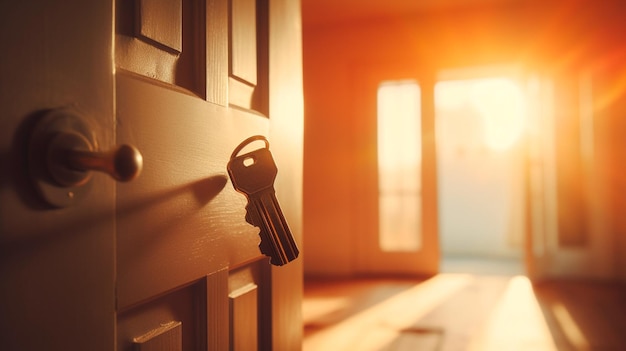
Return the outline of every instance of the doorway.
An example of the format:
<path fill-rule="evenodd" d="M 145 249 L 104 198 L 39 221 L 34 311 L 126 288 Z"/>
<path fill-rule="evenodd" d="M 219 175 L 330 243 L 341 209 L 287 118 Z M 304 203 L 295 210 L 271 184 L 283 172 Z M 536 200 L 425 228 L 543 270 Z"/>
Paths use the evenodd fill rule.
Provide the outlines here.
<path fill-rule="evenodd" d="M 524 154 L 523 137 L 526 121 L 525 98 L 519 82 L 507 76 L 483 76 L 478 78 L 442 79 L 435 86 L 435 109 L 439 222 L 441 261 L 441 272 L 500 274 L 523 274 L 523 244 L 525 228 L 524 167 Z"/>

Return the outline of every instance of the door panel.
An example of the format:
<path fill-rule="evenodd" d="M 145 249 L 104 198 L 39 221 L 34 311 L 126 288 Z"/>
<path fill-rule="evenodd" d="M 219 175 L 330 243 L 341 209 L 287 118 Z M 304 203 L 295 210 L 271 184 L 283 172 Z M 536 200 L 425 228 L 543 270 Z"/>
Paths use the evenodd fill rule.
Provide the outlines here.
<path fill-rule="evenodd" d="M 196 0 L 153 1 L 116 1 L 116 14 L 115 59 L 116 67 L 183 88 L 199 96 L 204 96 L 207 90 L 207 84 L 205 71 L 206 43 L 205 17 L 210 15 L 212 20 L 219 18 L 227 19 L 225 9 L 226 0 L 215 0 L 208 3 L 220 3 L 212 7 L 209 14 L 203 1 Z M 227 46 L 227 38 L 216 36 L 210 43 L 214 45 L 210 49 Z M 214 63 L 219 66 L 226 66 L 220 63 Z M 223 50 L 216 53 L 224 55 Z M 219 46 L 213 42 L 220 42 Z"/>
<path fill-rule="evenodd" d="M 200 281 L 191 285 L 180 288 L 134 308 L 118 313 L 117 323 L 118 335 L 117 350 L 131 350 L 135 347 L 142 346 L 141 350 L 149 350 L 157 345 L 161 346 L 160 350 L 178 349 L 188 351 L 192 350 L 207 349 L 205 345 L 207 341 L 205 337 L 206 325 L 205 309 L 203 308 L 205 291 L 204 281 Z M 169 348 L 163 348 L 164 343 Z"/>
<path fill-rule="evenodd" d="M 231 271 L 228 280 L 228 287 L 230 338 L 231 349 L 243 351 L 248 350 L 260 350 L 271 349 L 271 326 L 267 323 L 271 318 L 271 310 L 263 306 L 270 306 L 271 302 L 270 298 L 271 294 L 269 282 L 270 274 L 269 266 L 257 260 L 257 262 Z"/>
<path fill-rule="evenodd" d="M 363 64 L 357 68 L 356 100 L 355 110 L 362 119 L 357 125 L 355 145 L 357 151 L 355 186 L 354 221 L 359 237 L 357 241 L 356 269 L 359 274 L 397 274 L 424 275 L 437 274 L 439 262 L 436 168 L 435 158 L 433 81 L 415 69 L 415 62 L 400 63 L 395 61 L 385 65 L 381 62 Z M 415 215 L 421 217 L 421 231 L 414 235 L 421 235 L 421 247 L 415 251 L 383 251 L 379 243 L 379 233 L 377 139 L 377 93 L 379 85 L 384 81 L 416 80 L 420 86 L 421 96 L 421 129 L 422 133 L 421 174 L 421 213 Z"/>
<path fill-rule="evenodd" d="M 146 298 L 201 278 L 208 273 L 229 266 L 234 266 L 259 257 L 257 229 L 244 222 L 246 199 L 234 190 L 227 177 L 225 166 L 233 149 L 248 136 L 267 133 L 268 123 L 266 119 L 252 114 L 207 103 L 199 98 L 165 88 L 136 75 L 117 73 L 118 142 L 134 143 L 143 153 L 145 161 L 142 176 L 131 184 L 120 185 L 118 189 L 117 253 L 118 269 L 118 307 L 123 309 Z"/>

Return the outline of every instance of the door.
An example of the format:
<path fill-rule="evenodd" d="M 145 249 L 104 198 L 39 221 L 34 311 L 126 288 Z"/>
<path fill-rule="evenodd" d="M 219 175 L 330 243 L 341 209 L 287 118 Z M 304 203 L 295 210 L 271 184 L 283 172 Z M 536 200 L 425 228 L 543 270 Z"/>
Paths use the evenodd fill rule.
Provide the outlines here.
<path fill-rule="evenodd" d="M 299 233 L 300 187 L 301 170 L 302 110 L 299 64 L 299 35 L 292 22 L 298 18 L 298 6 L 293 1 L 219 0 L 184 0 L 177 3 L 140 1 L 136 7 L 123 0 L 117 3 L 118 22 L 115 40 L 117 133 L 117 142 L 136 145 L 143 153 L 145 160 L 143 176 L 132 183 L 117 186 L 117 298 L 118 350 L 126 350 L 132 343 L 132 339 L 158 330 L 162 324 L 182 322 L 183 349 L 187 350 L 216 349 L 250 350 L 261 349 L 293 349 L 299 346 L 300 261 L 273 269 L 259 252 L 258 230 L 245 222 L 245 198 L 234 190 L 228 178 L 225 167 L 233 150 L 246 138 L 259 134 L 268 136 L 279 169 L 277 195 L 295 232 Z"/>
<path fill-rule="evenodd" d="M 437 192 L 435 158 L 433 82 L 428 75 L 420 74 L 414 62 L 396 61 L 386 63 L 380 62 L 360 65 L 356 70 L 355 110 L 362 119 L 355 126 L 356 167 L 354 187 L 354 221 L 358 235 L 356 260 L 355 265 L 359 274 L 392 274 L 429 275 L 437 273 L 439 262 L 437 211 Z M 420 142 L 414 149 L 406 149 L 405 144 L 400 142 L 401 150 L 393 151 L 398 160 L 391 162 L 398 164 L 410 159 L 417 163 L 410 172 L 406 172 L 405 165 L 395 166 L 397 173 L 392 175 L 391 187 L 385 188 L 381 164 L 387 162 L 382 154 L 381 145 L 384 141 L 378 126 L 380 97 L 379 89 L 386 84 L 393 84 L 407 82 L 417 85 L 418 110 L 414 117 L 418 121 L 406 121 L 403 128 L 417 129 Z M 409 243 L 385 244 L 384 231 L 390 232 L 392 236 L 409 237 Z M 407 175 L 418 179 L 417 188 L 406 191 L 395 186 L 402 183 L 414 184 L 414 179 L 406 179 Z M 393 218 L 385 218 L 385 203 L 390 204 Z M 393 144 L 401 138 L 393 136 L 389 139 Z M 396 109 L 395 113 L 402 113 L 404 107 Z M 405 225 L 399 225 L 403 221 L 411 222 Z M 403 93 L 391 92 L 391 96 Z M 404 196 L 411 193 L 411 198 Z M 396 216 L 403 213 L 402 218 Z"/>
<path fill-rule="evenodd" d="M 2 45 L 16 49 L 14 57 L 3 56 L 2 86 L 6 117 L 2 119 L 2 162 L 11 167 L 3 167 L 1 205 L 2 331 L 0 335 L 0 348 L 8 350 L 128 350 L 132 349 L 205 350 L 299 349 L 301 341 L 300 309 L 302 276 L 301 258 L 283 267 L 273 267 L 258 251 L 258 229 L 245 222 L 245 198 L 233 189 L 225 169 L 232 150 L 249 135 L 266 135 L 279 170 L 275 185 L 277 196 L 297 242 L 301 242 L 302 120 L 300 13 L 298 1 L 185 0 L 178 2 L 125 1 L 82 4 L 78 1 L 52 5 L 3 4 Z M 101 149 L 124 143 L 136 146 L 143 155 L 143 170 L 138 179 L 122 185 L 99 173 L 92 176 L 86 198 L 78 205 L 54 210 L 41 203 L 28 181 L 23 158 L 28 141 L 26 135 L 40 111 L 68 106 L 90 122 Z"/>
<path fill-rule="evenodd" d="M 447 70 L 440 72 L 436 87 L 437 163 L 438 169 L 440 240 L 442 254 L 445 258 L 460 258 L 495 259 L 521 267 L 526 218 L 525 177 L 527 111 L 530 104 L 526 97 L 526 81 L 520 68 L 513 66 L 499 65 Z"/>

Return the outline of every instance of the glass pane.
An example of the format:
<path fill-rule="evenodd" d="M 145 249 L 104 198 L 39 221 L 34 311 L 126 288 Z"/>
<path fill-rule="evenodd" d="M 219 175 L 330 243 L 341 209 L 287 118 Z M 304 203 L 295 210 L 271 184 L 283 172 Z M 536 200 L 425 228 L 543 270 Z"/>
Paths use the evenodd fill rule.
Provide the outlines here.
<path fill-rule="evenodd" d="M 421 200 L 420 196 L 421 180 L 421 135 L 420 88 L 416 81 L 394 81 L 381 83 L 378 90 L 378 163 L 379 189 L 379 244 L 382 251 L 415 251 L 419 249 L 421 244 Z"/>

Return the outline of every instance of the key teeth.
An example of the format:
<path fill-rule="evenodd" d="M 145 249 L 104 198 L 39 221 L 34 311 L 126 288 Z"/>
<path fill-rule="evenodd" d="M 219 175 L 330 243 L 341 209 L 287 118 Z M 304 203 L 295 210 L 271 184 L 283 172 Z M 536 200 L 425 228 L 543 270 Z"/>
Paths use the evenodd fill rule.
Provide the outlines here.
<path fill-rule="evenodd" d="M 261 236 L 261 240 L 258 246 L 261 253 L 269 257 L 272 257 L 271 252 L 271 248 L 269 248 L 267 242 L 266 244 L 262 237 Z"/>
<path fill-rule="evenodd" d="M 246 222 L 252 225 L 260 228 L 259 224 L 254 222 L 254 218 L 251 214 L 252 209 L 249 203 L 245 206 L 246 212 L 245 218 Z"/>
<path fill-rule="evenodd" d="M 260 242 L 258 246 L 261 253 L 266 256 L 270 258 L 270 263 L 281 267 L 284 263 L 277 259 L 272 255 L 273 251 L 270 245 L 265 242 L 264 237 L 267 236 L 263 234 L 263 229 L 260 223 L 256 223 L 255 217 L 252 213 L 252 208 L 249 202 L 246 208 L 246 213 L 245 220 L 250 224 L 258 228 L 259 228 L 259 232 Z"/>
<path fill-rule="evenodd" d="M 274 265 L 281 266 L 285 264 L 278 260 L 271 254 L 272 251 L 268 244 L 267 245 L 261 236 L 261 240 L 259 244 L 259 249 L 261 253 L 270 258 L 270 263 Z"/>
<path fill-rule="evenodd" d="M 295 252 L 295 257 L 289 259 L 283 260 L 269 243 L 267 243 L 267 239 L 268 235 L 264 231 L 263 224 L 259 218 L 255 215 L 254 208 L 250 202 L 246 206 L 246 213 L 245 218 L 246 222 L 254 226 L 255 227 L 259 228 L 259 232 L 260 242 L 258 246 L 261 253 L 266 256 L 270 258 L 270 264 L 277 266 L 282 266 L 288 263 L 298 257 L 298 252 L 297 248 L 293 248 Z"/>

